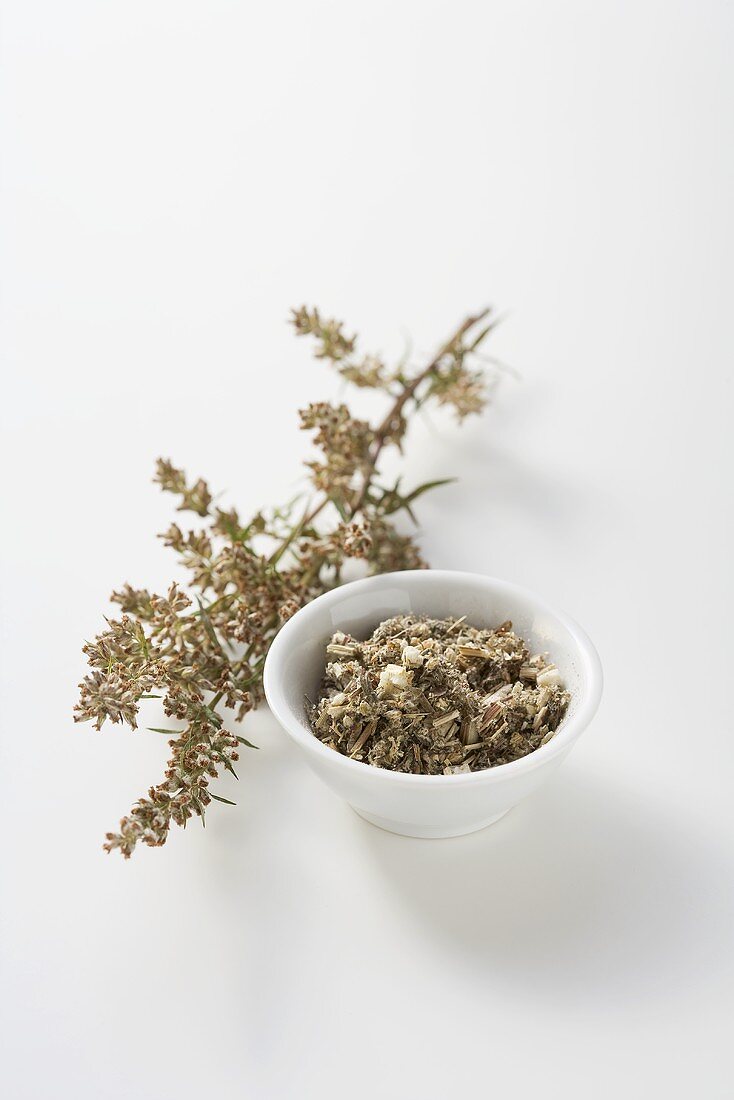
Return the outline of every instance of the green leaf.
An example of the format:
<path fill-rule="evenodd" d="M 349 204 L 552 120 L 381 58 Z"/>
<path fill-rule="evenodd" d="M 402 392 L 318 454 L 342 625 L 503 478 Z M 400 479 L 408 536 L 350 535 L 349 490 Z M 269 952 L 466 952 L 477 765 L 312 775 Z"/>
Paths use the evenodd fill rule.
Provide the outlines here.
<path fill-rule="evenodd" d="M 226 769 L 238 780 L 240 780 L 234 768 L 229 760 L 225 759 L 223 762 Z"/>
<path fill-rule="evenodd" d="M 192 795 L 192 801 L 197 813 L 201 820 L 203 829 L 206 827 L 205 820 L 205 808 L 199 799 Z"/>
<path fill-rule="evenodd" d="M 349 518 L 347 511 L 343 502 L 332 496 L 331 501 L 343 521 L 347 522 Z"/>
<path fill-rule="evenodd" d="M 490 322 L 482 329 L 478 335 L 468 347 L 467 352 L 474 352 L 477 348 L 492 331 L 505 320 L 505 315 L 500 315 Z"/>
<path fill-rule="evenodd" d="M 201 617 L 207 633 L 214 644 L 222 655 L 226 657 L 221 643 L 217 635 L 207 611 L 198 594 L 196 598 L 199 608 Z"/>
<path fill-rule="evenodd" d="M 235 802 L 213 793 L 214 792 L 208 791 L 211 798 L 221 803 L 233 806 L 237 805 Z"/>
<path fill-rule="evenodd" d="M 235 735 L 239 743 L 253 749 L 259 750 L 259 746 L 257 746 L 241 736 Z"/>
<path fill-rule="evenodd" d="M 167 735 L 178 735 L 185 731 L 179 730 L 163 728 L 151 727 L 146 727 L 149 731 Z"/>
<path fill-rule="evenodd" d="M 201 709 L 218 729 L 222 726 L 222 718 L 211 708 L 205 704 L 202 704 Z"/>
<path fill-rule="evenodd" d="M 161 695 L 153 694 L 142 694 L 138 699 L 159 699 L 163 697 Z"/>
<path fill-rule="evenodd" d="M 431 481 L 419 486 L 403 497 L 397 490 L 399 483 L 398 481 L 393 489 L 385 490 L 382 498 L 379 502 L 382 512 L 386 515 L 391 515 L 403 509 L 407 511 L 413 522 L 417 524 L 417 519 L 411 508 L 411 504 L 424 493 L 434 488 L 453 482 L 455 478 L 447 478 Z"/>
<path fill-rule="evenodd" d="M 455 482 L 457 478 L 444 478 L 424 483 L 415 489 L 405 497 L 403 499 L 403 506 L 407 506 L 424 493 L 438 487 Z"/>

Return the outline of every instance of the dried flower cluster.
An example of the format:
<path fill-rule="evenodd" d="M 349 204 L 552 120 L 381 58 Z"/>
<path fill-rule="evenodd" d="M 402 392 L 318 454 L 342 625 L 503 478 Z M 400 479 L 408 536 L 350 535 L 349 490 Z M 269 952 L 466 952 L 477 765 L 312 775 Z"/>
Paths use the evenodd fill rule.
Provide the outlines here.
<path fill-rule="evenodd" d="M 361 642 L 337 632 L 327 647 L 327 663 L 320 698 L 311 708 L 310 720 L 314 733 L 323 743 L 353 759 L 391 770 L 419 774 L 454 774 L 491 768 L 525 756 L 552 738 L 567 710 L 571 695 L 563 688 L 558 670 L 541 655 L 531 656 L 523 640 L 513 633 L 508 621 L 491 630 L 475 628 L 456 618 L 441 620 L 403 615 L 382 622 L 369 639 Z"/>
<path fill-rule="evenodd" d="M 170 735 L 170 759 L 162 781 L 151 788 L 107 838 L 105 847 L 129 857 L 137 844 L 163 845 L 172 822 L 183 826 L 194 815 L 202 817 L 212 799 L 228 802 L 210 790 L 211 781 L 225 769 L 233 772 L 240 746 L 253 747 L 245 738 L 226 730 L 220 708 L 230 710 L 238 722 L 262 700 L 261 672 L 270 643 L 282 623 L 313 597 L 339 583 L 345 561 L 360 558 L 370 573 L 425 566 L 413 538 L 397 530 L 391 517 L 404 510 L 412 517 L 412 504 L 420 494 L 443 482 L 428 482 L 404 494 L 399 482 L 385 487 L 379 477 L 379 462 L 385 447 L 401 447 L 410 415 L 430 400 L 452 407 L 460 419 L 481 409 L 486 401 L 483 373 L 475 368 L 477 348 L 495 325 L 489 310 L 467 318 L 426 367 L 411 370 L 404 364 L 392 371 L 379 357 L 358 355 L 356 338 L 345 334 L 343 325 L 304 307 L 292 313 L 296 334 L 314 338 L 316 359 L 327 360 L 344 379 L 358 387 L 382 391 L 389 403 L 384 419 L 375 425 L 353 417 L 345 404 L 316 403 L 301 412 L 302 427 L 314 433 L 320 457 L 308 462 L 313 493 L 305 505 L 297 499 L 285 507 L 259 513 L 244 522 L 235 510 L 221 510 L 204 480 L 189 481 L 182 470 L 159 458 L 154 481 L 179 499 L 178 510 L 195 514 L 204 522 L 194 531 L 173 523 L 161 536 L 189 573 L 189 594 L 173 584 L 164 597 L 128 585 L 111 596 L 121 612 L 94 641 L 84 647 L 91 670 L 81 684 L 75 720 L 92 721 L 99 730 L 106 721 L 137 727 L 140 702 L 161 697 L 166 714 L 184 725 L 155 731 Z"/>

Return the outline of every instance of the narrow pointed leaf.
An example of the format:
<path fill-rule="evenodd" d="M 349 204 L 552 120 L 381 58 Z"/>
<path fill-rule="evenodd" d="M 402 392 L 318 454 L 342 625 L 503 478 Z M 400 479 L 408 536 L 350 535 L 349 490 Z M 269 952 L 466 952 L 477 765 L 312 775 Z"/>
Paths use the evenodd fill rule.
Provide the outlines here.
<path fill-rule="evenodd" d="M 215 726 L 220 727 L 222 726 L 222 718 L 211 708 L 204 704 L 202 705 L 202 709 Z"/>
<path fill-rule="evenodd" d="M 207 610 L 199 597 L 197 596 L 197 601 L 199 608 L 201 617 L 207 633 L 214 644 L 221 653 L 226 656 L 221 643 L 214 628 Z"/>
<path fill-rule="evenodd" d="M 349 518 L 348 514 L 343 503 L 336 498 L 331 498 L 333 504 L 340 516 L 342 520 L 346 522 Z"/>
<path fill-rule="evenodd" d="M 213 793 L 214 792 L 208 791 L 210 797 L 218 802 L 232 806 L 236 806 L 236 803 L 228 799 Z"/>
<path fill-rule="evenodd" d="M 241 744 L 252 749 L 259 750 L 259 746 L 252 743 L 245 738 L 235 735 L 237 737 L 237 741 Z"/>
<path fill-rule="evenodd" d="M 439 479 L 425 483 L 419 486 L 403 498 L 403 507 L 411 503 L 424 493 L 438 487 L 455 482 L 457 478 L 446 478 Z"/>
<path fill-rule="evenodd" d="M 467 349 L 469 352 L 473 352 L 495 328 L 505 320 L 505 315 L 499 315 L 485 326 Z"/>

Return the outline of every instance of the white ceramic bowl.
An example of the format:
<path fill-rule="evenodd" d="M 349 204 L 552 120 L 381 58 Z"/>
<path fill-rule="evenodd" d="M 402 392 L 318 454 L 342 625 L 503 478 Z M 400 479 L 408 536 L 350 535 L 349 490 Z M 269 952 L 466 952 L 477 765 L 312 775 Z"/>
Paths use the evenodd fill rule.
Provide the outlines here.
<path fill-rule="evenodd" d="M 294 615 L 279 632 L 271 646 L 264 670 L 265 693 L 271 710 L 318 776 L 367 820 L 384 829 L 404 835 L 428 838 L 450 837 L 472 832 L 493 823 L 548 779 L 565 758 L 598 709 L 602 688 L 602 673 L 598 656 L 586 634 L 576 623 L 527 590 L 495 578 L 453 571 L 421 570 L 385 574 L 346 584 L 317 598 Z M 325 746 L 309 729 L 305 697 L 316 699 L 326 663 L 325 646 L 336 629 L 364 640 L 382 620 L 407 611 L 436 618 L 466 616 L 470 624 L 490 628 L 508 619 L 534 652 L 546 652 L 559 669 L 572 698 L 567 715 L 552 740 L 524 758 L 494 768 L 467 774 L 430 776 L 397 773 L 355 761 Z"/>

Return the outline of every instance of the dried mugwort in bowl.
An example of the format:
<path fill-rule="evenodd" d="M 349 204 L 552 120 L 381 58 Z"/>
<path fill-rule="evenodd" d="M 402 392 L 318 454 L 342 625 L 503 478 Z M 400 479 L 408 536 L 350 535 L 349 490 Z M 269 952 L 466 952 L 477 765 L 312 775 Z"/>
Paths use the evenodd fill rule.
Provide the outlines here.
<path fill-rule="evenodd" d="M 554 737 L 571 700 L 557 669 L 541 654 L 531 655 L 525 642 L 512 631 L 511 621 L 489 630 L 468 625 L 464 619 L 434 619 L 400 614 L 381 623 L 367 640 L 359 641 L 338 631 L 326 648 L 328 661 L 318 700 L 308 706 L 312 731 L 324 744 L 350 758 L 393 771 L 420 774 L 454 774 L 487 769 L 524 757 Z"/>

